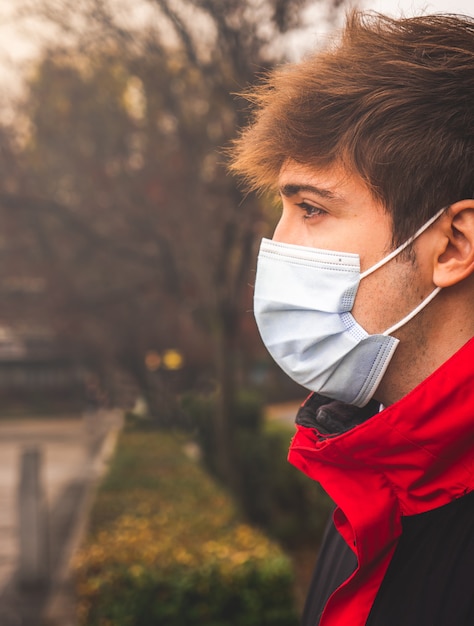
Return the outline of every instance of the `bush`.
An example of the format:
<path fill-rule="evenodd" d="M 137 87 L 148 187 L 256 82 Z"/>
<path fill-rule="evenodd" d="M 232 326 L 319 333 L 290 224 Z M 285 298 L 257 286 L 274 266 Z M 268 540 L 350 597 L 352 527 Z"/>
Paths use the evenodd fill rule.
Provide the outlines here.
<path fill-rule="evenodd" d="M 241 488 L 236 495 L 248 519 L 263 528 L 274 538 L 288 547 L 294 548 L 310 544 L 316 546 L 320 543 L 327 520 L 333 508 L 332 502 L 319 485 L 288 463 L 287 458 L 289 445 L 295 430 L 293 425 L 275 421 L 265 421 L 262 399 L 259 395 L 250 391 L 240 391 L 234 411 L 234 452 L 238 467 L 238 474 L 241 480 Z M 211 395 L 189 394 L 183 401 L 183 408 L 196 427 L 206 466 L 211 472 L 216 473 L 215 460 L 216 453 L 212 435 L 211 415 L 215 408 L 215 398 Z"/>
<path fill-rule="evenodd" d="M 244 487 L 243 494 L 243 507 L 251 521 L 262 527 L 275 539 L 288 548 L 296 548 L 308 545 L 319 546 L 329 516 L 333 509 L 333 503 L 319 485 L 289 463 L 287 459 L 289 446 L 294 430 L 293 425 L 272 421 L 265 424 L 258 435 L 241 431 L 238 438 L 240 470 Z"/>
<path fill-rule="evenodd" d="M 99 492 L 92 512 L 89 536 L 76 561 L 76 576 L 80 610 L 80 623 L 89 626 L 291 626 L 297 625 L 292 594 L 292 572 L 290 562 L 277 546 L 253 528 L 241 522 L 231 500 L 201 469 L 193 458 L 194 448 L 185 435 L 151 432 L 123 432 L 110 471 Z"/>

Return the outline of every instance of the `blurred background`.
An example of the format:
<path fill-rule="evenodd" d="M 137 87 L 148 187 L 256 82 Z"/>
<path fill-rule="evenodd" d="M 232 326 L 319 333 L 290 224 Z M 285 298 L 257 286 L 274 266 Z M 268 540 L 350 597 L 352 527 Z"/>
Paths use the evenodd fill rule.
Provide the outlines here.
<path fill-rule="evenodd" d="M 237 95 L 275 64 L 299 58 L 322 43 L 353 3 L 331 0 L 0 0 L 0 502 L 0 624 L 96 624 L 107 625 L 175 623 L 171 618 L 141 618 L 129 599 L 126 619 L 104 608 L 94 614 L 95 591 L 72 582 L 73 557 L 84 538 L 104 530 L 110 534 L 123 512 L 109 502 L 107 515 L 96 488 L 108 471 L 129 472 L 140 467 L 140 451 L 159 431 L 167 433 L 149 453 L 153 460 L 176 443 L 195 472 L 201 467 L 236 500 L 241 519 L 262 529 L 290 555 L 292 571 L 296 571 L 296 609 L 298 613 L 330 504 L 317 489 L 283 467 L 296 408 L 306 394 L 274 367 L 260 341 L 252 313 L 252 289 L 257 247 L 262 236 L 270 236 L 279 214 L 273 198 L 245 196 L 226 172 L 224 150 L 248 116 L 245 101 Z M 437 11 L 474 13 L 471 0 L 404 1 L 366 0 L 357 6 L 397 15 Z M 250 618 L 237 619 L 238 610 L 226 608 L 219 621 L 181 616 L 175 624 L 252 624 Z M 257 623 L 290 625 L 293 616 L 276 620 L 259 618 Z M 82 581 L 91 580 L 90 570 L 82 564 Z M 146 434 L 142 444 L 125 439 Z"/>

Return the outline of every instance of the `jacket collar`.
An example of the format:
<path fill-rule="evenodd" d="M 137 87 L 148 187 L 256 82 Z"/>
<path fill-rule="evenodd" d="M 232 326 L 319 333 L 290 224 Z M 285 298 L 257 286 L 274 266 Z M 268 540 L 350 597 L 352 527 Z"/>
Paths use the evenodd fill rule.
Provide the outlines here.
<path fill-rule="evenodd" d="M 300 413 L 299 424 L 289 452 L 289 461 L 321 484 L 338 506 L 334 513 L 334 524 L 357 558 L 357 569 L 330 597 L 320 622 L 320 626 L 338 626 L 342 624 L 361 626 L 365 623 L 376 594 L 391 560 L 401 533 L 403 516 L 417 514 L 442 506 L 472 490 L 474 486 L 474 340 L 471 341 L 414 390 L 397 403 L 369 417 L 360 414 L 341 420 L 340 411 L 335 422 L 339 434 L 334 434 L 334 420 L 321 420 L 321 415 L 311 417 L 314 400 L 307 402 Z"/>
<path fill-rule="evenodd" d="M 311 395 L 300 411 L 298 431 L 291 445 L 289 460 L 312 477 L 328 487 L 330 495 L 342 506 L 347 496 L 347 482 L 352 483 L 354 479 L 367 481 L 368 476 L 377 473 L 391 485 L 402 515 L 416 514 L 447 503 L 474 488 L 474 339 L 468 343 L 429 377 L 398 402 L 367 418 L 376 408 L 372 405 L 365 414 L 352 416 L 342 422 L 335 417 L 341 431 L 349 423 L 349 429 L 339 434 L 332 433 L 316 419 L 312 428 L 310 417 L 315 398 Z M 332 472 L 345 484 L 344 493 L 332 493 Z"/>

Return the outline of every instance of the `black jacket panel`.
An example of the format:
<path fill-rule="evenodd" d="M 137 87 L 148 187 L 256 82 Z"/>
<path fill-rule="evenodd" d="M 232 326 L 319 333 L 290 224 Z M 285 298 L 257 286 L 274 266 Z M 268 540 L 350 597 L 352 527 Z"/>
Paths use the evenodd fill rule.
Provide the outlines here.
<path fill-rule="evenodd" d="M 474 626 L 474 491 L 466 496 L 440 508 L 419 515 L 404 517 L 403 522 L 403 531 L 393 558 L 376 598 L 366 626 Z M 335 528 L 332 519 L 327 528 L 310 587 L 301 622 L 302 626 L 317 626 L 329 596 L 355 571 L 357 564 L 355 556 Z"/>
<path fill-rule="evenodd" d="M 474 492 L 462 498 L 435 510 L 402 519 L 403 531 L 393 558 L 375 601 L 366 626 L 474 626 Z"/>
<path fill-rule="evenodd" d="M 324 608 L 330 596 L 355 570 L 357 566 L 356 556 L 343 539 L 335 527 L 331 518 L 326 531 L 308 593 L 301 624 L 305 626 L 314 626 L 318 624 Z"/>

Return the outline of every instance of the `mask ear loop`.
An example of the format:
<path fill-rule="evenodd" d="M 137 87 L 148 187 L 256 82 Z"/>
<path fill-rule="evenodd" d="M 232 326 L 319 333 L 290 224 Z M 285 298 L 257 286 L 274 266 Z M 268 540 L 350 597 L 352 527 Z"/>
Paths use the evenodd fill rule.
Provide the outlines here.
<path fill-rule="evenodd" d="M 391 334 L 407 323 L 413 318 L 424 308 L 428 305 L 441 290 L 441 287 L 436 287 L 418 306 L 405 317 L 401 320 L 382 333 L 383 336 L 387 336 Z"/>
<path fill-rule="evenodd" d="M 360 274 L 360 280 L 371 274 L 394 258 L 404 250 L 426 230 L 445 212 L 448 206 L 441 209 L 424 224 L 407 240 L 393 251 L 374 265 Z"/>

